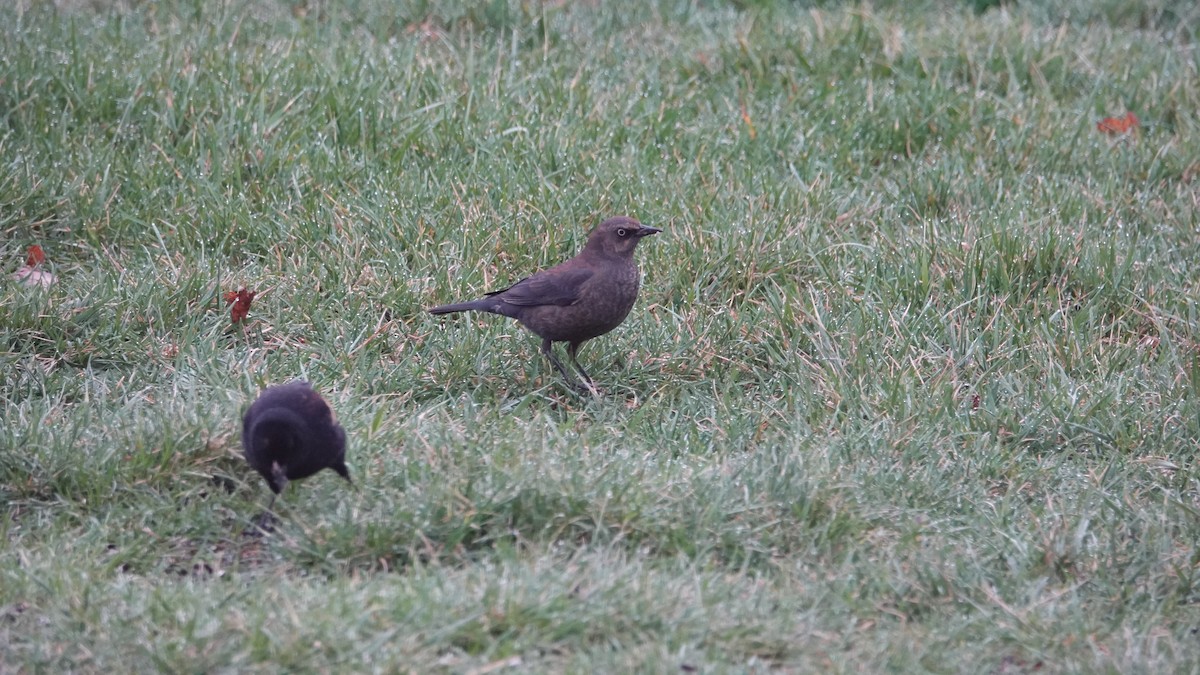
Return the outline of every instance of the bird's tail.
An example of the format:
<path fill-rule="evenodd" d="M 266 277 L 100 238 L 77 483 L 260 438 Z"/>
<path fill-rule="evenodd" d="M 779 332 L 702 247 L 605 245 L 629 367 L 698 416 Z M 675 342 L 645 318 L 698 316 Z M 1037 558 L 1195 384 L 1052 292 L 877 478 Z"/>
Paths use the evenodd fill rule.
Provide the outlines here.
<path fill-rule="evenodd" d="M 483 310 L 486 311 L 488 303 L 484 300 L 470 301 L 433 307 L 428 310 L 432 315 L 439 315 L 467 311 Z"/>

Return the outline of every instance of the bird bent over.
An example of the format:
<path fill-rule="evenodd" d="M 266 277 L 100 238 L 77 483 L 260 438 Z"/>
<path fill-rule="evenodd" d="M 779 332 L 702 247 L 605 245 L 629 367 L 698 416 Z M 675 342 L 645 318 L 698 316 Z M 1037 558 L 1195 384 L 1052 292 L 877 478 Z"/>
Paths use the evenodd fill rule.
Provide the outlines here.
<path fill-rule="evenodd" d="M 246 460 L 267 482 L 273 494 L 268 511 L 289 481 L 303 479 L 327 468 L 333 470 L 347 480 L 351 481 L 345 461 L 345 431 L 335 420 L 328 404 L 307 382 L 298 380 L 286 384 L 266 388 L 247 410 L 243 418 L 242 441 Z"/>

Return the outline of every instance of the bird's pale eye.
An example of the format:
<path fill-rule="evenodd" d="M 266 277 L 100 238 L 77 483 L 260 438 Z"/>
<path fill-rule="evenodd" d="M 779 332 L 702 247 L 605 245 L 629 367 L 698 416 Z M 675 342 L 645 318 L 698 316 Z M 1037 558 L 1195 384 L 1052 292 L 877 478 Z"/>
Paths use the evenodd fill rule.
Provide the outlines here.
<path fill-rule="evenodd" d="M 616 232 L 619 237 L 623 237 L 627 236 L 627 230 L 623 228 L 619 228 Z"/>

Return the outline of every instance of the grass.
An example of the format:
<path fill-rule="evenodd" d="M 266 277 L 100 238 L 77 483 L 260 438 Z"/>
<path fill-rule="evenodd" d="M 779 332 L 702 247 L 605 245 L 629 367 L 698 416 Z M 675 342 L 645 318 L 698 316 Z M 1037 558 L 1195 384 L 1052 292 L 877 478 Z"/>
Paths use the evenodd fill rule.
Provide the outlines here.
<path fill-rule="evenodd" d="M 1188 2 L 924 3 L 399 3 L 357 0 L 344 3 L 15 3 L 0 10 L 0 417 L 0 534 L 0 671 L 765 672 L 1190 672 L 1200 669 L 1200 381 L 1197 206 L 1200 13 Z M 431 318 L 423 308 L 492 289 L 574 254 L 592 224 L 624 212 L 666 230 L 638 249 L 645 285 L 629 320 L 580 354 L 606 396 L 578 396 L 564 386 L 519 325 L 493 317 Z M 288 488 L 276 531 L 262 536 L 249 528 L 270 494 L 240 458 L 239 414 L 263 385 L 305 376 L 327 395 L 348 433 L 354 489 L 329 472 Z M 44 247 L 56 284 L 41 290 L 9 280 L 32 243 Z M 232 327 L 222 293 L 243 286 L 259 291 L 245 327 Z M 1132 109 L 1143 122 L 1135 134 L 1111 139 L 1094 124 Z"/>

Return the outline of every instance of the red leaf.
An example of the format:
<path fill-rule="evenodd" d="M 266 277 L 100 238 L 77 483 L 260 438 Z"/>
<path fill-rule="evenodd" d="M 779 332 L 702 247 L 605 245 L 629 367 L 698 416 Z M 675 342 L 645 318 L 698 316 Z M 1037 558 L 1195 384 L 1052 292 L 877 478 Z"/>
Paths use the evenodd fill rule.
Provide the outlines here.
<path fill-rule="evenodd" d="M 1124 117 L 1116 118 L 1109 117 L 1104 119 L 1097 123 L 1097 129 L 1102 132 L 1112 135 L 1120 135 L 1128 133 L 1136 129 L 1140 126 L 1140 121 L 1135 114 L 1128 111 Z"/>
<path fill-rule="evenodd" d="M 32 268 L 45 261 L 46 258 L 43 250 L 40 246 L 35 244 L 28 247 L 27 252 L 26 267 Z"/>
<path fill-rule="evenodd" d="M 230 312 L 232 323 L 237 324 L 244 320 L 248 314 L 253 300 L 257 293 L 256 291 L 251 291 L 243 288 L 236 291 L 232 291 L 224 293 L 224 298 L 227 303 L 232 305 Z"/>

